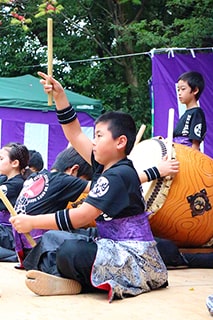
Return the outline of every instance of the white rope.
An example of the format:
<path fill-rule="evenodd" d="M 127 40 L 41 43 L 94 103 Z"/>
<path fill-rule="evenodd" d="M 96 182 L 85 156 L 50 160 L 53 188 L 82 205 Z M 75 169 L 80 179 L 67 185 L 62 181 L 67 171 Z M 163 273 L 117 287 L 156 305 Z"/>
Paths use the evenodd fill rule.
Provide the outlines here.
<path fill-rule="evenodd" d="M 213 52 L 213 47 L 195 48 L 181 48 L 175 47 L 173 48 L 160 48 L 158 49 L 154 48 L 147 52 L 143 52 L 128 54 L 104 57 L 101 58 L 97 57 L 79 60 L 67 61 L 58 61 L 54 60 L 52 65 L 67 65 L 76 63 L 80 63 L 100 61 L 114 59 L 129 57 L 131 57 L 143 55 L 147 55 L 152 58 L 153 58 L 155 54 L 167 52 L 169 57 L 170 53 L 172 57 L 174 57 L 175 51 L 190 51 L 194 59 L 196 57 L 195 55 L 195 51 L 202 51 L 209 50 Z M 43 63 L 41 64 L 30 66 L 23 66 L 26 67 L 44 67 L 48 65 Z"/>

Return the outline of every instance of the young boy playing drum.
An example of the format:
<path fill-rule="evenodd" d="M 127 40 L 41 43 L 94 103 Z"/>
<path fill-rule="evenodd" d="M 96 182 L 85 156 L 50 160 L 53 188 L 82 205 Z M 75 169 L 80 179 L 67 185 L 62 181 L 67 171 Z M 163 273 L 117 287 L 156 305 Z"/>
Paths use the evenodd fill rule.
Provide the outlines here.
<path fill-rule="evenodd" d="M 168 275 L 166 267 L 157 249 L 149 224 L 148 215 L 145 210 L 145 203 L 143 198 L 140 179 L 131 161 L 127 157 L 133 147 L 136 136 L 136 129 L 134 121 L 130 115 L 120 112 L 109 112 L 102 115 L 96 120 L 94 141 L 90 141 L 81 129 L 76 113 L 68 101 L 64 91 L 59 82 L 43 73 L 38 73 L 43 79 L 43 84 L 46 92 L 52 92 L 57 106 L 57 115 L 68 140 L 87 162 L 92 164 L 94 173 L 90 192 L 84 202 L 79 208 L 60 210 L 55 213 L 37 216 L 19 215 L 10 219 L 15 229 L 19 232 L 28 232 L 35 228 L 40 228 L 70 231 L 96 220 L 99 238 L 93 239 L 73 239 L 65 241 L 57 251 L 56 261 L 60 277 L 33 270 L 28 270 L 26 284 L 34 292 L 41 295 L 68 294 L 76 294 L 82 292 L 90 292 L 96 290 L 103 290 L 108 291 L 110 303 L 114 298 L 122 298 L 133 296 L 159 288 L 167 286 Z"/>

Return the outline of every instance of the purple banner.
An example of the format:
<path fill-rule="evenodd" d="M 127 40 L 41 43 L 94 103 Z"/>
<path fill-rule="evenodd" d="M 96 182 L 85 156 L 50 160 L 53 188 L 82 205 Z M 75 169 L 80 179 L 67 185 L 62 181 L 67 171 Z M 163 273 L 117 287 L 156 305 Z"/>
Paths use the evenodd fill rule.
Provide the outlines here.
<path fill-rule="evenodd" d="M 39 110 L 26 109 L 2 107 L 0 105 L 0 147 L 1 147 L 10 142 L 18 142 L 23 143 L 30 149 L 35 149 L 41 153 L 44 161 L 45 168 L 50 169 L 58 153 L 68 146 L 68 142 L 64 135 L 62 128 L 57 119 L 56 114 L 54 111 L 43 112 Z M 78 112 L 78 118 L 83 129 L 89 138 L 93 139 L 94 120 L 90 115 L 84 112 Z"/>
<path fill-rule="evenodd" d="M 175 126 L 182 113 L 184 112 L 183 107 L 179 104 L 176 92 L 176 86 L 178 77 L 183 73 L 189 71 L 197 71 L 201 73 L 205 80 L 205 88 L 199 100 L 200 107 L 203 109 L 206 117 L 207 127 L 207 132 L 203 146 L 203 152 L 213 158 L 213 112 L 213 53 L 196 53 L 192 54 L 191 52 L 183 54 L 175 53 L 175 51 L 173 56 L 166 54 L 154 54 L 152 60 L 152 69 L 153 109 L 153 136 L 160 136 L 167 137 L 168 123 L 168 114 L 170 108 L 174 108 L 175 112 L 174 125 Z"/>

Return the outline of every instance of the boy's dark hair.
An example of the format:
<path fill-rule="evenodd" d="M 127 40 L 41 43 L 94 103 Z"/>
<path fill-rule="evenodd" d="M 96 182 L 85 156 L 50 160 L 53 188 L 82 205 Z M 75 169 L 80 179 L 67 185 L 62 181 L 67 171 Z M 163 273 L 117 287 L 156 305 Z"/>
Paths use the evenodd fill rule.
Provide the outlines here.
<path fill-rule="evenodd" d="M 38 151 L 34 150 L 29 150 L 29 162 L 28 164 L 29 168 L 33 167 L 37 171 L 43 170 L 42 169 L 44 165 L 43 159 L 41 155 Z"/>
<path fill-rule="evenodd" d="M 65 149 L 57 155 L 56 159 L 51 168 L 52 171 L 54 169 L 60 172 L 64 172 L 68 169 L 72 167 L 76 164 L 80 165 L 78 171 L 77 175 L 78 177 L 82 176 L 86 177 L 86 179 L 90 180 L 92 179 L 92 175 L 93 173 L 92 168 L 80 155 L 73 147 L 70 147 Z"/>
<path fill-rule="evenodd" d="M 187 82 L 191 88 L 193 92 L 197 87 L 199 89 L 198 93 L 195 96 L 195 97 L 197 101 L 200 97 L 203 91 L 205 86 L 205 82 L 203 77 L 201 73 L 194 71 L 189 71 L 184 73 L 179 76 L 178 81 L 181 80 Z"/>
<path fill-rule="evenodd" d="M 125 151 L 125 154 L 128 155 L 131 151 L 134 145 L 134 144 L 136 137 L 136 127 L 135 123 L 133 119 L 129 114 L 119 111 L 110 111 L 101 115 L 96 119 L 95 124 L 102 122 L 108 123 L 108 130 L 111 131 L 113 139 L 115 139 L 124 134 L 127 138 L 127 143 Z"/>

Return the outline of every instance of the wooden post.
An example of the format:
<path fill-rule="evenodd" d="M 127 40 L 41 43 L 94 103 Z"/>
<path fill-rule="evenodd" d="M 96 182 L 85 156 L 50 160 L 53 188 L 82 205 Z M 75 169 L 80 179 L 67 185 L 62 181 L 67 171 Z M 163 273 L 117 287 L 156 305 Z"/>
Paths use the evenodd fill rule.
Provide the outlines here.
<path fill-rule="evenodd" d="M 47 69 L 48 75 L 52 76 L 53 74 L 53 22 L 52 18 L 48 18 L 47 25 L 47 39 L 48 57 L 48 71 Z M 52 106 L 52 93 L 48 93 L 48 106 Z"/>
<path fill-rule="evenodd" d="M 168 122 L 168 126 L 167 141 L 167 149 L 168 159 L 171 160 L 172 156 L 172 152 L 173 138 L 174 122 L 174 110 L 175 109 L 171 108 L 169 110 Z"/>

